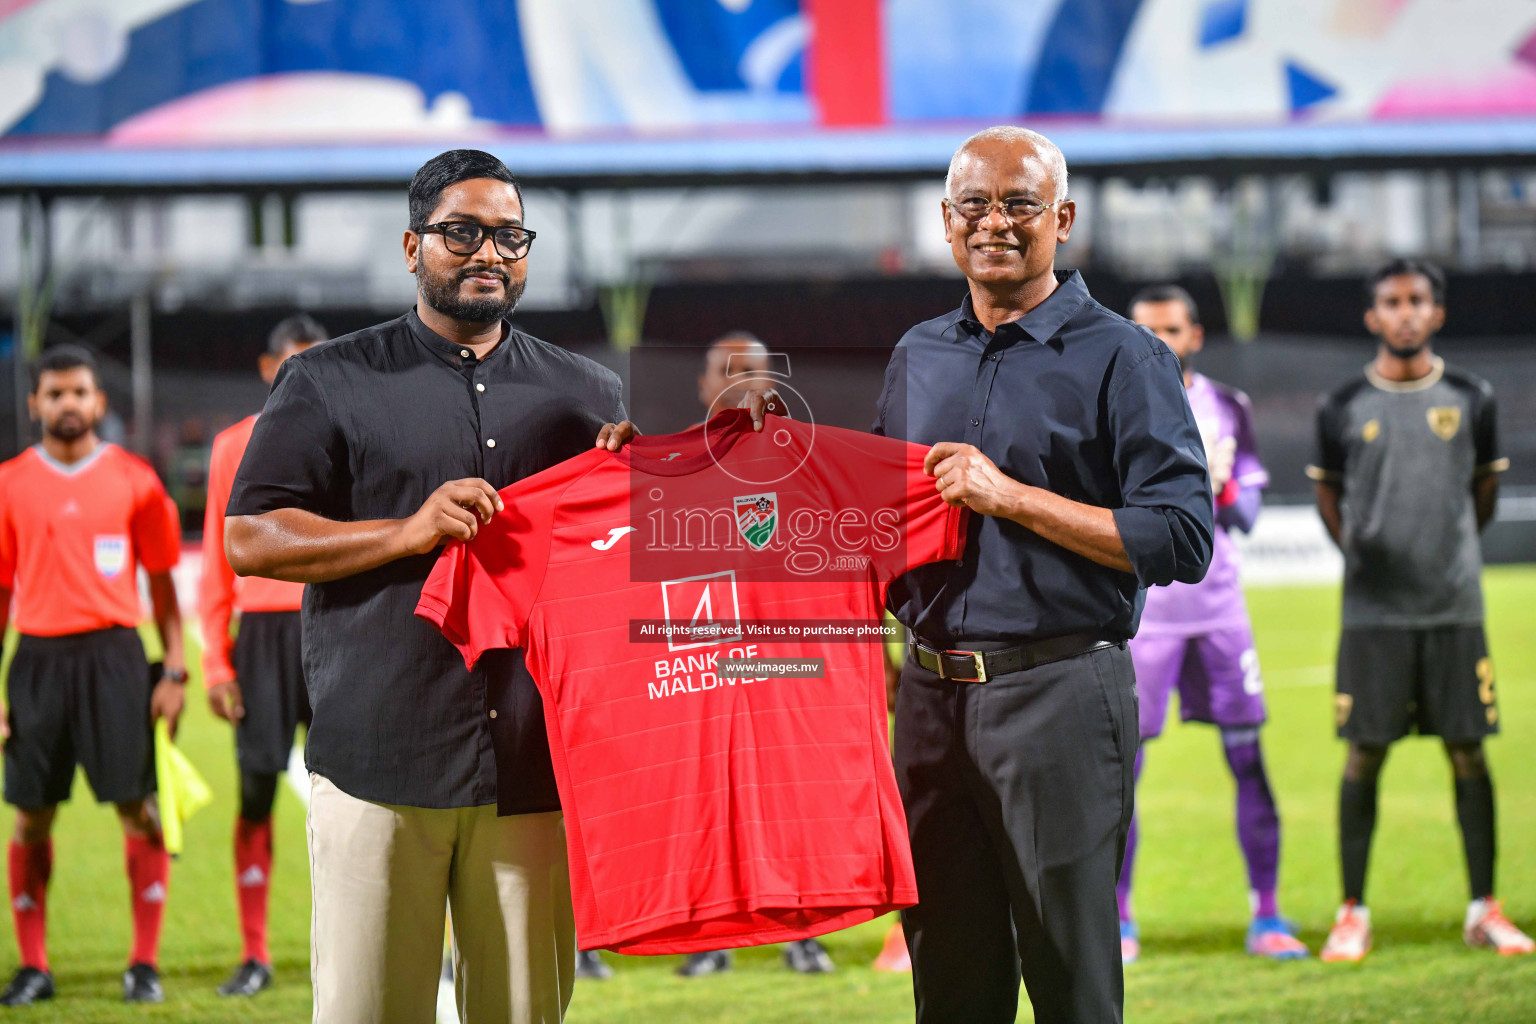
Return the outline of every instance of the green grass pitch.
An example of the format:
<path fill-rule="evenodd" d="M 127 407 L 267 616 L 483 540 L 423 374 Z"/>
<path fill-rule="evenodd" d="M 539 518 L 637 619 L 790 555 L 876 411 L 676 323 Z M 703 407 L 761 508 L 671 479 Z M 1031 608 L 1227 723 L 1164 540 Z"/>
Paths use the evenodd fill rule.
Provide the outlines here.
<path fill-rule="evenodd" d="M 1463 947 L 1459 931 L 1467 890 L 1447 766 L 1437 743 L 1417 739 L 1397 746 L 1386 768 L 1368 895 L 1377 926 L 1377 950 L 1360 966 L 1253 962 L 1240 950 L 1247 914 L 1246 886 L 1232 823 L 1232 790 L 1213 729 L 1175 725 L 1150 747 L 1141 793 L 1142 843 L 1136 891 L 1145 955 L 1127 974 L 1128 1022 L 1528 1022 L 1536 1019 L 1536 958 L 1505 959 Z M 49 939 L 59 998 L 16 1016 L 41 1024 L 135 1021 L 306 1021 L 310 1015 L 307 938 L 309 908 L 302 807 L 285 786 L 278 800 L 272 918 L 277 985 L 254 1001 L 233 1004 L 213 994 L 239 955 L 230 851 L 236 780 L 228 728 L 211 717 L 194 682 L 180 742 L 221 798 L 189 823 L 186 852 L 174 867 L 162 957 L 167 1003 L 157 1007 L 126 1007 L 119 1001 L 119 979 L 129 942 L 130 921 L 119 829 L 109 808 L 94 806 L 82 779 L 58 822 Z M 1264 742 L 1285 825 L 1280 903 L 1316 953 L 1337 904 L 1335 792 L 1343 751 L 1332 735 L 1331 662 L 1338 628 L 1336 587 L 1253 590 L 1249 595 L 1272 714 Z M 608 958 L 618 973 L 609 983 L 579 983 L 568 1019 L 574 1024 L 604 1021 L 755 1024 L 896 1022 L 912 1019 L 909 979 L 870 972 L 886 923 L 878 921 L 825 939 L 839 970 L 824 977 L 796 977 L 780 967 L 776 948 L 740 951 L 732 974 L 685 982 L 671 975 L 680 958 Z M 1499 889 L 1516 923 L 1536 928 L 1536 683 L 1536 568 L 1497 568 L 1488 571 L 1489 630 L 1505 734 L 1489 743 L 1499 808 Z M 8 925 L 0 945 L 0 970 L 8 977 L 16 956 Z"/>

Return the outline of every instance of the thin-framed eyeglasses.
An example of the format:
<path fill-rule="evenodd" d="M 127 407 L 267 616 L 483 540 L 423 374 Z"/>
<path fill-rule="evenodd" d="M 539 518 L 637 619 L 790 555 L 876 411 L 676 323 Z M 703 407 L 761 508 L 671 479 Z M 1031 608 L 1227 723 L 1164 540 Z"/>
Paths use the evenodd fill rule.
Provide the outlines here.
<path fill-rule="evenodd" d="M 537 232 L 518 226 L 505 226 L 489 227 L 473 221 L 448 221 L 428 225 L 420 229 L 419 234 L 437 233 L 442 236 L 445 248 L 452 254 L 464 256 L 473 255 L 479 251 L 487 234 L 492 237 L 496 250 L 504 259 L 515 261 L 526 258 Z"/>
<path fill-rule="evenodd" d="M 1033 220 L 1047 210 L 1057 205 L 1064 200 L 1058 199 L 1044 205 L 1018 196 L 995 201 L 977 197 L 968 197 L 957 201 L 945 199 L 944 204 L 969 223 L 977 223 L 987 217 L 994 208 L 998 208 L 1005 218 L 1015 224 L 1023 224 Z"/>

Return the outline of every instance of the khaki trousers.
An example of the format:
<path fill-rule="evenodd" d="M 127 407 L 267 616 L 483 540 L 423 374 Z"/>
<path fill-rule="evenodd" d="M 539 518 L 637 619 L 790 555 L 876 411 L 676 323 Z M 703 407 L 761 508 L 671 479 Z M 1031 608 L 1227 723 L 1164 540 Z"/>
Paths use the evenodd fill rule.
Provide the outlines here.
<path fill-rule="evenodd" d="M 313 898 L 311 953 L 315 1024 L 433 1024 L 441 969 L 446 904 L 451 911 L 457 1005 L 463 1024 L 558 1024 L 571 998 L 574 975 L 574 931 L 563 820 L 559 812 L 497 817 L 495 805 L 450 809 L 430 809 L 379 804 L 351 797 L 322 776 L 315 775 L 307 818 Z"/>

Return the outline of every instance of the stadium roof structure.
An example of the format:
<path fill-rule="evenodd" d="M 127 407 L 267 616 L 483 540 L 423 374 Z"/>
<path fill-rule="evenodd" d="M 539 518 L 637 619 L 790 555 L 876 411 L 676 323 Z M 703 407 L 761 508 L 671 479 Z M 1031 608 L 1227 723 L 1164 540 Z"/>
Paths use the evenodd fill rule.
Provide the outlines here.
<path fill-rule="evenodd" d="M 708 134 L 596 135 L 556 138 L 542 132 L 506 131 L 467 138 L 328 145 L 132 146 L 104 143 L 101 139 L 13 138 L 0 143 L 0 193 L 99 194 L 272 190 L 396 189 L 431 155 L 458 144 L 496 152 L 528 185 L 570 188 L 625 187 L 859 180 L 916 180 L 941 175 L 959 142 L 985 124 L 947 122 L 929 125 L 837 130 L 722 130 Z M 1439 121 L 1391 120 L 1184 127 L 1113 127 L 1097 121 L 1030 121 L 1062 147 L 1075 173 L 1134 177 L 1199 173 L 1227 176 L 1250 173 L 1310 172 L 1411 167 L 1536 164 L 1536 118 Z"/>

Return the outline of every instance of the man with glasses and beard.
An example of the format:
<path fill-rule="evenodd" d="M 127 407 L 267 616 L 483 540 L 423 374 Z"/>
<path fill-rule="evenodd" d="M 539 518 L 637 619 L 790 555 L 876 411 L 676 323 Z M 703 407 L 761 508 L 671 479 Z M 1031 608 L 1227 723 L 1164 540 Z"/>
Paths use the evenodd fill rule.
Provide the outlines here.
<path fill-rule="evenodd" d="M 69 798 L 78 763 L 99 802 L 114 804 L 124 832 L 125 862 L 131 888 L 133 943 L 122 991 L 129 1002 L 159 1002 L 164 998 L 156 968 L 169 878 L 169 861 L 150 796 L 156 791 L 152 722 L 165 717 L 173 733 L 184 702 L 185 671 L 181 618 L 171 574 L 180 554 L 179 516 L 149 465 L 95 434 L 107 406 L 90 352 L 67 344 L 46 350 L 34 367 L 28 411 L 43 426 L 43 441 L 0 466 L 0 635 L 15 594 L 15 627 L 20 636 L 7 680 L 8 710 L 0 719 L 0 739 L 4 739 L 4 796 L 17 809 L 9 857 L 9 892 L 22 966 L 0 997 L 0 1006 L 26 1005 L 55 995 L 45 944 L 47 891 L 53 865 L 51 833 L 58 805 Z M 135 571 L 141 566 L 147 573 L 154 618 L 164 650 L 162 670 L 153 677 L 136 629 L 142 615 Z"/>
<path fill-rule="evenodd" d="M 416 306 L 402 317 L 294 355 L 283 366 L 240 468 L 227 508 L 226 548 L 236 573 L 305 582 L 302 646 L 313 712 L 305 757 L 314 782 L 308 822 L 314 906 L 311 946 L 315 1020 L 343 1024 L 433 1019 L 446 903 L 451 908 L 459 1008 L 468 1021 L 559 1021 L 572 993 L 574 939 L 564 832 L 538 693 L 517 651 L 493 652 L 468 670 L 454 646 L 413 611 L 440 547 L 451 538 L 470 540 L 495 515 L 509 515 L 496 491 L 596 445 L 617 451 L 630 437 L 618 377 L 594 363 L 529 336 L 506 322 L 524 289 L 533 232 L 525 226 L 521 190 L 503 162 L 484 152 L 455 149 L 426 162 L 410 183 L 404 257 L 419 286 Z"/>

